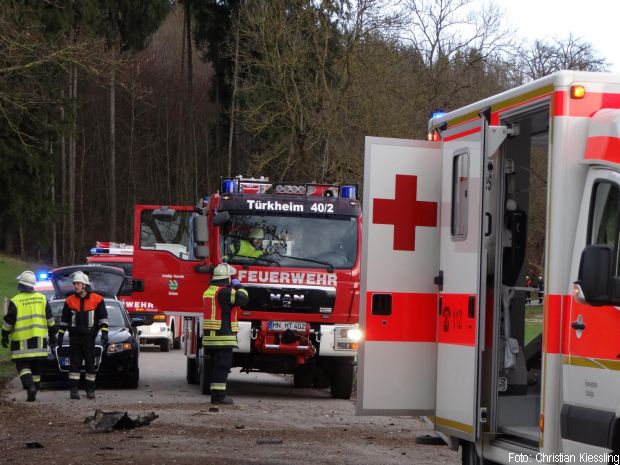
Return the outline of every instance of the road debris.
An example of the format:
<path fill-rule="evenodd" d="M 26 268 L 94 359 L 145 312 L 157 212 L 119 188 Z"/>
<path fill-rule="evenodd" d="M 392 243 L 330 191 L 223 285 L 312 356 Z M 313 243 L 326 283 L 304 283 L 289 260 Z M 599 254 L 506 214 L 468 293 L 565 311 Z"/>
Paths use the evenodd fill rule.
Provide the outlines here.
<path fill-rule="evenodd" d="M 126 412 L 105 412 L 99 409 L 97 409 L 92 417 L 86 417 L 85 424 L 91 429 L 100 432 L 110 432 L 114 429 L 131 429 L 148 425 L 153 421 L 160 417 L 152 411 L 143 416 L 139 416 L 133 420 Z"/>

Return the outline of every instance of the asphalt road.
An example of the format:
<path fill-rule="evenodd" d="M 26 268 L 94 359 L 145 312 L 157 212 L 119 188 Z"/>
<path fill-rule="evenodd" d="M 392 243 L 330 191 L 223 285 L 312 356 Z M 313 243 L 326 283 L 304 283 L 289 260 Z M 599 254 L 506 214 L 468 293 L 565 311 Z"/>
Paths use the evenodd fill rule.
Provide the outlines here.
<path fill-rule="evenodd" d="M 0 453 L 1 463 L 29 463 L 34 460 L 67 465 L 74 463 L 108 463 L 157 464 L 163 463 L 190 464 L 287 464 L 305 463 L 386 465 L 460 463 L 460 455 L 444 446 L 416 445 L 415 437 L 433 433 L 421 419 L 406 417 L 356 417 L 354 400 L 332 400 L 328 389 L 298 389 L 293 387 L 292 377 L 258 373 L 246 374 L 235 371 L 230 375 L 229 390 L 236 404 L 213 410 L 208 397 L 200 395 L 199 387 L 185 383 L 185 359 L 182 351 L 160 352 L 145 346 L 140 356 L 141 379 L 138 389 L 118 389 L 105 386 L 98 388 L 96 400 L 70 400 L 66 386 L 45 386 L 34 403 L 24 402 L 25 394 L 16 378 L 10 383 L 0 399 Z M 111 433 L 92 433 L 84 424 L 84 419 L 96 410 L 127 411 L 133 417 L 154 411 L 159 417 L 151 425 L 128 431 L 115 431 Z M 35 441 L 44 447 L 35 452 L 25 448 L 24 444 Z"/>

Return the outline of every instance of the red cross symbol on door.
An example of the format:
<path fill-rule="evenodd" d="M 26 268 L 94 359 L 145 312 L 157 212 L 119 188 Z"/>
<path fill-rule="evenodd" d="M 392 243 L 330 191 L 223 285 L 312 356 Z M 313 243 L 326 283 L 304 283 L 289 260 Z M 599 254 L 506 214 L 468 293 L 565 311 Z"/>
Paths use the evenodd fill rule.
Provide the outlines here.
<path fill-rule="evenodd" d="M 394 224 L 394 239 L 393 244 L 394 250 L 415 251 L 416 228 L 421 226 L 432 227 L 437 227 L 437 202 L 417 201 L 417 176 L 397 174 L 395 184 L 395 199 L 373 199 L 373 224 Z"/>

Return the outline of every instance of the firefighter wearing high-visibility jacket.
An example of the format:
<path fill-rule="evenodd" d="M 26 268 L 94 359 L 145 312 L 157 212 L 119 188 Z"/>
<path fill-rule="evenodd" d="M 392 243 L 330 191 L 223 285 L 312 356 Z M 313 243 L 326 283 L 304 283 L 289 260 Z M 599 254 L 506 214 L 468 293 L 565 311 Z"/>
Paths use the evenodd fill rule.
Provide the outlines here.
<path fill-rule="evenodd" d="M 97 334 L 101 331 L 101 341 L 105 351 L 108 341 L 108 317 L 103 296 L 90 291 L 89 286 L 89 277 L 84 273 L 78 270 L 73 276 L 74 293 L 67 297 L 62 312 L 58 340 L 59 346 L 61 346 L 65 331 L 69 329 L 70 361 L 70 367 L 69 378 L 71 399 L 81 399 L 78 389 L 82 364 L 84 360 L 85 368 L 86 394 L 89 399 L 95 398 L 95 383 L 96 379 L 95 358 L 95 341 Z"/>
<path fill-rule="evenodd" d="M 230 279 L 237 271 L 228 264 L 220 264 L 215 267 L 210 285 L 203 295 L 204 314 L 202 343 L 205 357 L 204 364 L 209 373 L 211 400 L 211 404 L 232 404 L 233 400 L 226 396 L 226 384 L 233 360 L 233 349 L 238 347 L 236 334 L 239 330 L 237 318 L 238 307 L 246 305 L 249 301 L 248 293 L 237 280 Z"/>
<path fill-rule="evenodd" d="M 17 277 L 19 293 L 10 300 L 2 329 L 2 346 L 6 348 L 10 346 L 10 358 L 15 362 L 23 387 L 27 392 L 27 401 L 35 401 L 41 378 L 40 373 L 40 362 L 46 359 L 48 355 L 48 346 L 55 344 L 55 337 L 56 327 L 49 303 L 43 294 L 33 291 L 36 280 L 33 271 L 25 271 Z"/>

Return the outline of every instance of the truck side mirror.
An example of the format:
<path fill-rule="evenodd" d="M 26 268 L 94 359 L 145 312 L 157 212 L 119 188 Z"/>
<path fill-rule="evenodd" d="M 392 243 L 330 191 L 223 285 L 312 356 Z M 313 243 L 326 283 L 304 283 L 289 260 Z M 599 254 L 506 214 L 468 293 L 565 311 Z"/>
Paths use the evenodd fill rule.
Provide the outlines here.
<path fill-rule="evenodd" d="M 231 220 L 229 212 L 225 211 L 221 212 L 219 212 L 214 215 L 212 221 L 213 225 L 217 226 L 221 226 L 230 222 Z"/>
<path fill-rule="evenodd" d="M 193 228 L 194 240 L 199 243 L 206 243 L 208 240 L 208 226 L 207 217 L 204 215 L 195 215 L 192 222 Z"/>
<path fill-rule="evenodd" d="M 203 259 L 208 257 L 209 255 L 209 250 L 207 246 L 199 245 L 198 245 L 194 247 L 194 256 L 199 259 Z"/>
<path fill-rule="evenodd" d="M 593 306 L 616 305 L 620 300 L 618 290 L 618 284 L 620 280 L 618 277 L 612 277 L 612 269 L 614 248 L 609 245 L 588 245 L 582 252 L 578 276 L 578 281 L 586 301 Z"/>

